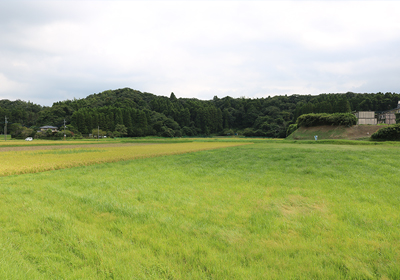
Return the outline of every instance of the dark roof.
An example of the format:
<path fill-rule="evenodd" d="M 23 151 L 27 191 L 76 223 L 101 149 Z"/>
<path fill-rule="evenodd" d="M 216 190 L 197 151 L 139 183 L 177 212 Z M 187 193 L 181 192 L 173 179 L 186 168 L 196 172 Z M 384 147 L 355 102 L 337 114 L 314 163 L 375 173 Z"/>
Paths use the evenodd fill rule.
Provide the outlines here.
<path fill-rule="evenodd" d="M 57 129 L 57 127 L 51 126 L 44 126 L 40 127 L 40 129 Z"/>

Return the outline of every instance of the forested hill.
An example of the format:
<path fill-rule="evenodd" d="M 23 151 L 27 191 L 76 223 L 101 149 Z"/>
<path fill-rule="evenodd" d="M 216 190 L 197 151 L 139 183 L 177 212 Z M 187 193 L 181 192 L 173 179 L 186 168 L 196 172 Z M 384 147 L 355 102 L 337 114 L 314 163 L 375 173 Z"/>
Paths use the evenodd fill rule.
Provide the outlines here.
<path fill-rule="evenodd" d="M 395 108 L 400 98 L 400 94 L 392 93 L 379 93 L 359 94 L 350 92 L 343 94 L 298 95 L 280 96 L 253 99 L 247 98 L 215 97 L 211 100 L 205 101 L 192 98 L 177 98 L 172 92 L 170 97 L 158 96 L 150 93 L 124 88 L 125 89 L 109 90 L 80 99 L 69 100 L 57 102 L 50 107 L 44 107 L 20 100 L 14 101 L 0 100 L 1 131 L 3 131 L 5 116 L 7 116 L 10 130 L 21 131 L 21 127 L 27 127 L 34 131 L 42 125 L 51 125 L 61 127 L 65 120 L 68 128 L 74 135 L 85 134 L 90 134 L 98 128 L 109 135 L 128 136 L 139 136 L 156 135 L 169 137 L 178 136 L 190 136 L 215 134 L 222 135 L 241 133 L 248 136 L 285 137 L 287 125 L 295 122 L 298 116 L 307 113 L 324 113 L 347 112 L 362 110 L 382 111 Z"/>

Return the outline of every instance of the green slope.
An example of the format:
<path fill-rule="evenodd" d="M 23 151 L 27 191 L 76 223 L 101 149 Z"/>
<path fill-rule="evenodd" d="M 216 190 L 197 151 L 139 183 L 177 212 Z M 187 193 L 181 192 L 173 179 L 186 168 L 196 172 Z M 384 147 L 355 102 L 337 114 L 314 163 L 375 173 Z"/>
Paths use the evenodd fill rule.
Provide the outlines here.
<path fill-rule="evenodd" d="M 291 134 L 285 139 L 292 140 L 314 140 L 314 136 L 317 135 L 319 140 L 326 139 L 350 139 L 354 140 L 359 139 L 368 139 L 372 134 L 384 126 L 380 125 L 356 125 L 351 127 L 341 126 L 328 126 L 306 127 L 301 127 Z"/>

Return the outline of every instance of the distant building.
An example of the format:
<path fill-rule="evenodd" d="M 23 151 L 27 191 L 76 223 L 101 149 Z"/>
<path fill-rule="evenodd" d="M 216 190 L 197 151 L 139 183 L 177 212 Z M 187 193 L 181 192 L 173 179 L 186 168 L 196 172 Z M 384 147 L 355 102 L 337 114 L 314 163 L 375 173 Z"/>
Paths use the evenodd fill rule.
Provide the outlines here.
<path fill-rule="evenodd" d="M 398 101 L 398 104 L 396 108 L 389 110 L 377 113 L 378 117 L 378 123 L 392 124 L 396 124 L 396 118 L 395 114 L 398 113 L 400 113 L 400 101 Z"/>
<path fill-rule="evenodd" d="M 40 127 L 40 132 L 45 132 L 50 129 L 52 132 L 57 132 L 58 130 L 58 128 L 53 126 L 44 126 Z"/>
<path fill-rule="evenodd" d="M 367 124 L 376 125 L 377 123 L 377 119 L 375 116 L 375 112 L 373 111 L 358 111 L 360 112 L 355 112 L 354 114 L 357 118 L 358 119 L 357 124 L 359 125 L 363 124 Z"/>
<path fill-rule="evenodd" d="M 378 123 L 392 124 L 396 124 L 396 118 L 394 113 L 391 113 L 383 112 L 378 114 Z"/>

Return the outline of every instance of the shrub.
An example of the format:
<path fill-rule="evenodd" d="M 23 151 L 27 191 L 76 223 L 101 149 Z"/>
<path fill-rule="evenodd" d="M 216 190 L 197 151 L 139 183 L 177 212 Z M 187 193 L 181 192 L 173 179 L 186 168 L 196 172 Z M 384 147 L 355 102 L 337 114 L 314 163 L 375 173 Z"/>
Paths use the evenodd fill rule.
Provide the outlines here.
<path fill-rule="evenodd" d="M 174 131 L 172 129 L 168 128 L 166 128 L 161 134 L 162 137 L 174 137 Z"/>
<path fill-rule="evenodd" d="M 396 123 L 400 123 L 400 113 L 395 113 L 396 121 Z"/>
<path fill-rule="evenodd" d="M 382 128 L 378 130 L 378 131 L 371 135 L 371 138 L 374 140 L 380 140 L 399 141 L 400 139 L 400 124 L 396 124 L 394 125 L 390 125 Z"/>
<path fill-rule="evenodd" d="M 219 135 L 222 136 L 230 136 L 235 135 L 235 133 L 232 129 L 226 128 L 224 130 L 220 131 Z"/>
<path fill-rule="evenodd" d="M 294 132 L 296 129 L 297 131 L 298 126 L 297 128 L 297 124 L 290 124 L 287 129 L 287 136 L 288 136 Z"/>
<path fill-rule="evenodd" d="M 306 114 L 299 116 L 296 122 L 298 127 L 307 127 L 325 125 L 338 125 L 351 126 L 356 124 L 357 123 L 357 119 L 353 114 L 349 113 L 340 113 L 328 114 L 324 113 L 318 114 L 310 113 L 312 114 Z"/>
<path fill-rule="evenodd" d="M 64 136 L 64 131 L 60 131 L 58 132 L 54 135 L 58 138 L 63 138 Z M 65 133 L 66 137 L 70 138 L 74 136 L 74 134 L 70 131 L 66 130 Z M 96 136 L 97 138 L 97 133 Z"/>
<path fill-rule="evenodd" d="M 181 130 L 176 130 L 174 133 L 174 137 L 182 137 L 182 134 Z"/>
<path fill-rule="evenodd" d="M 191 128 L 186 126 L 185 125 L 182 129 L 182 132 L 184 136 L 193 136 L 194 134 Z"/>
<path fill-rule="evenodd" d="M 243 135 L 247 137 L 255 136 L 254 135 L 254 130 L 251 128 L 245 128 L 243 132 Z"/>

